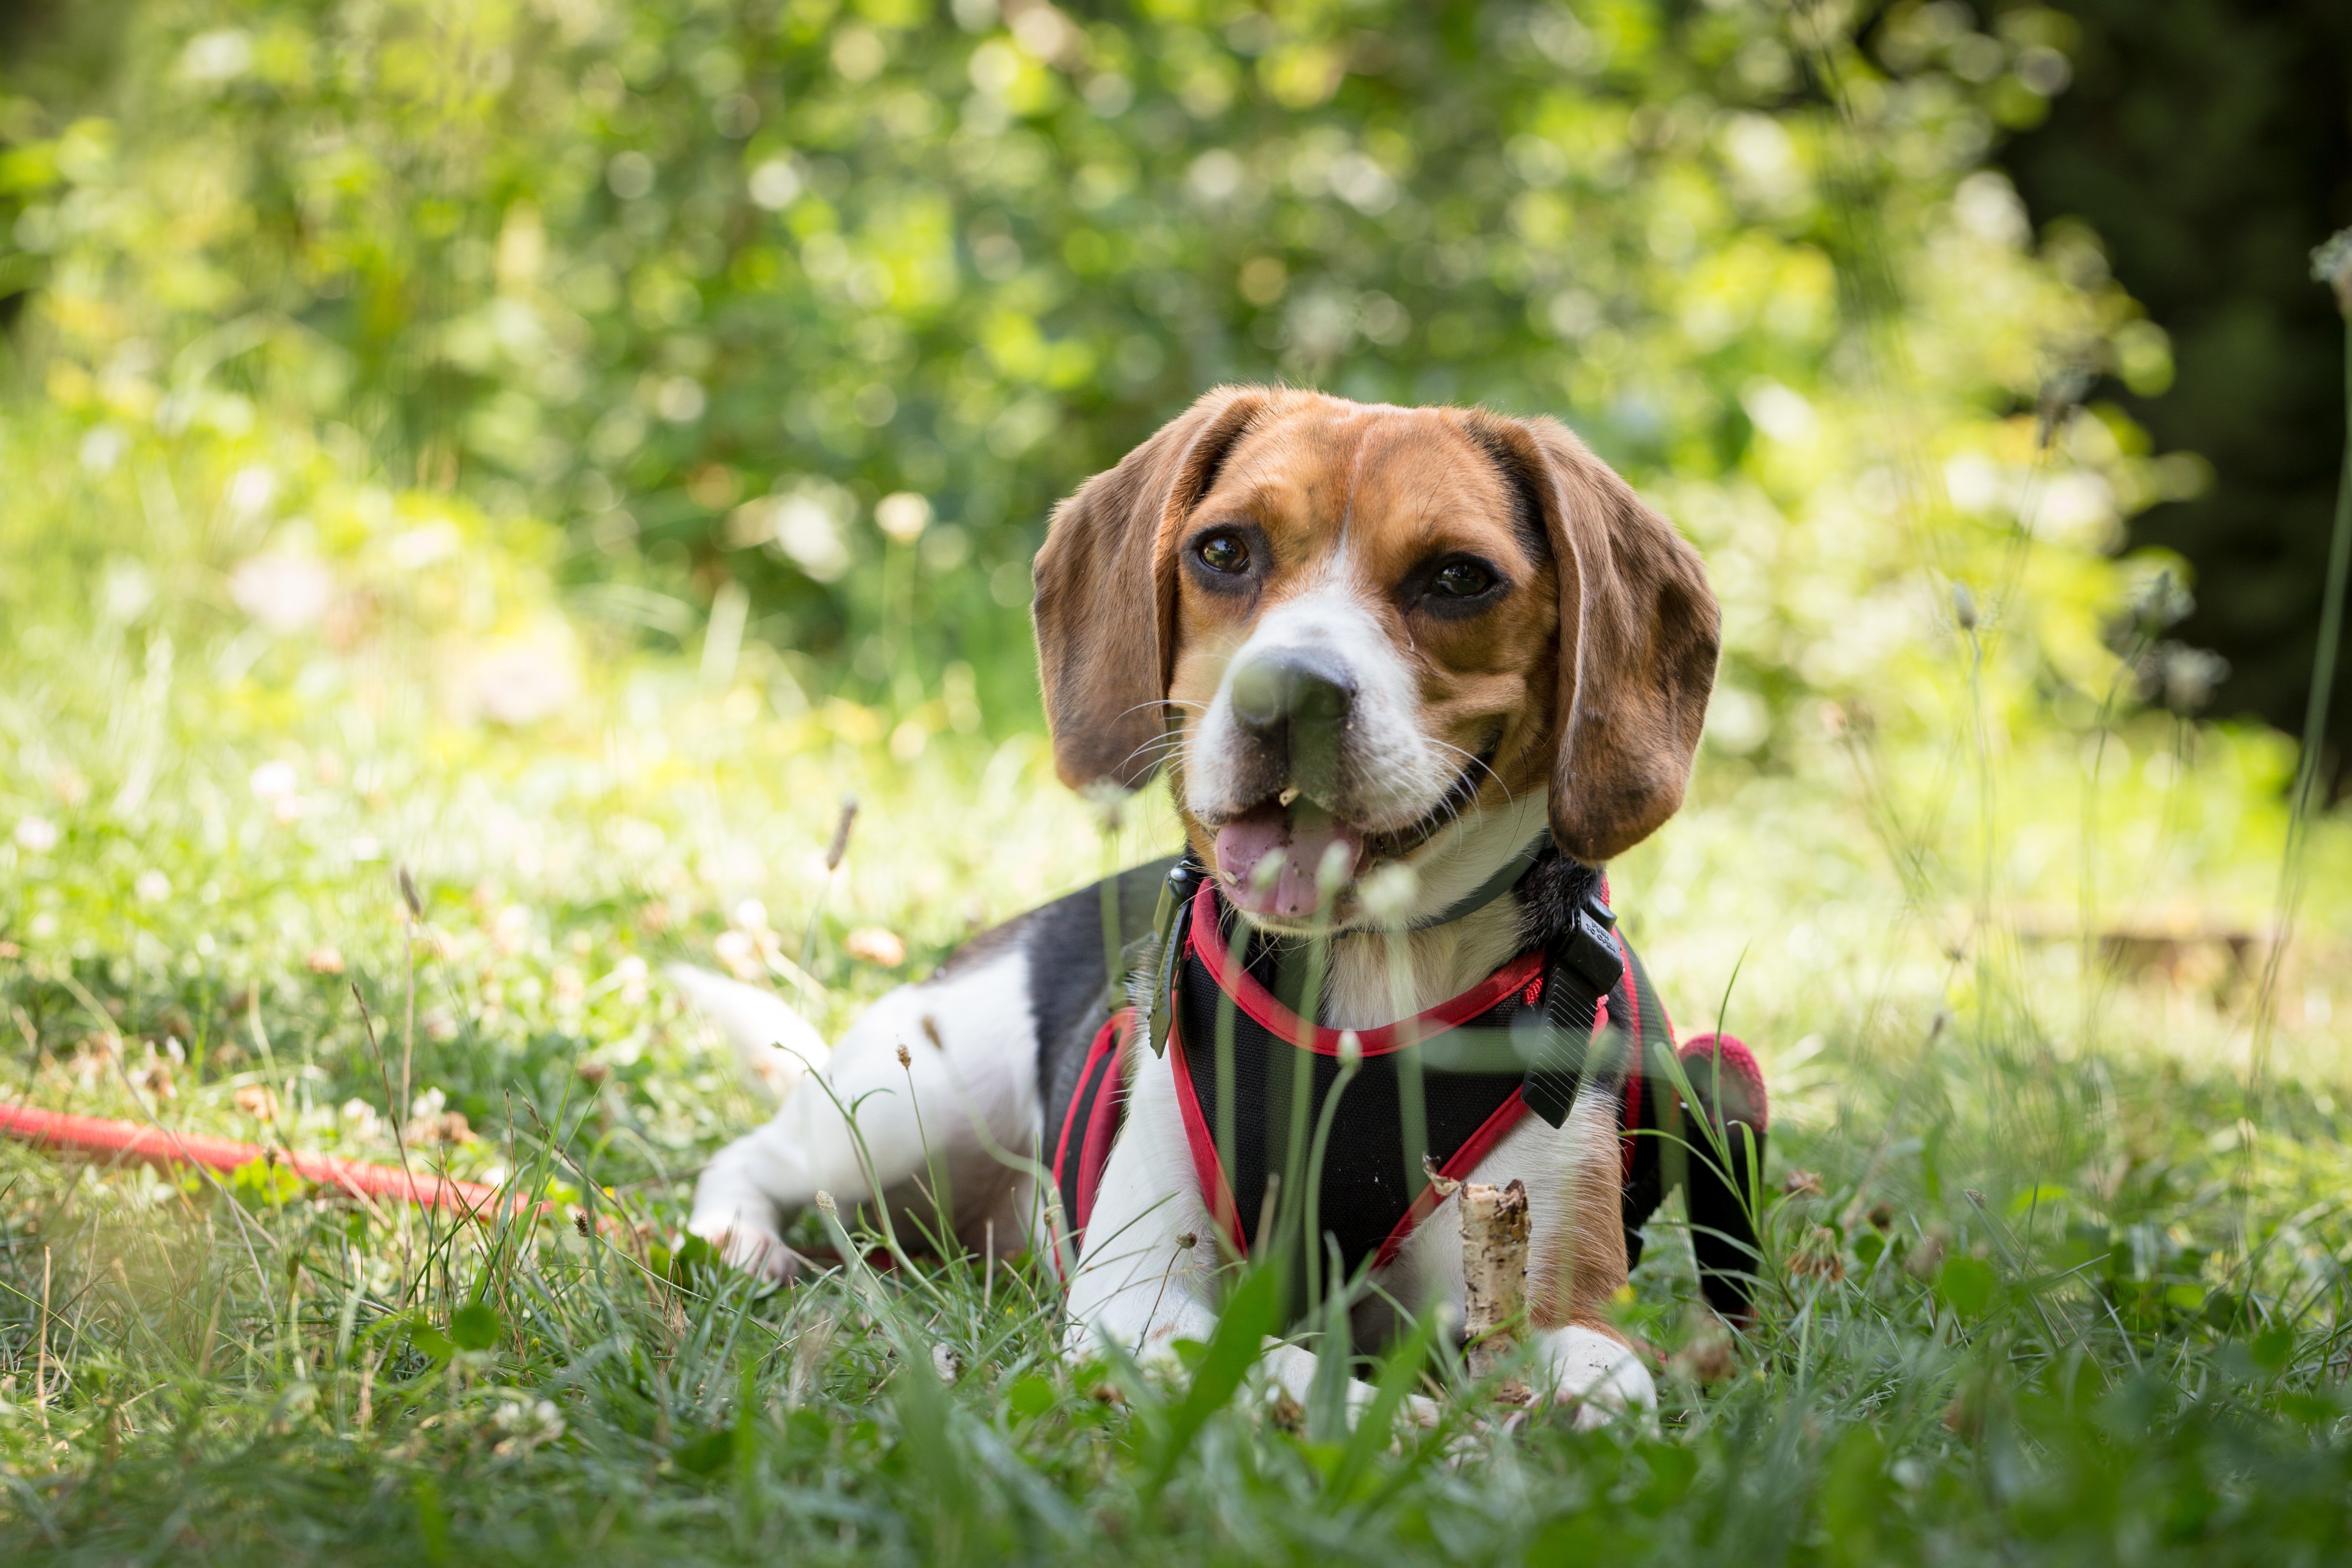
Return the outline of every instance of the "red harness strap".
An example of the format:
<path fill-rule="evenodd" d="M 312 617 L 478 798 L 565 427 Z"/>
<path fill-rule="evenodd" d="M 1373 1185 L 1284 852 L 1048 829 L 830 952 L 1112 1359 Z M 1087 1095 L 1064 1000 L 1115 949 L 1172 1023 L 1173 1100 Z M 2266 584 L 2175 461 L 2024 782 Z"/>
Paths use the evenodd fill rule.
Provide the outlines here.
<path fill-rule="evenodd" d="M 1056 1144 L 1051 1171 L 1060 1201 L 1058 1206 L 1074 1257 L 1099 1192 L 1101 1177 L 1124 1115 L 1126 1094 L 1126 1048 L 1133 1037 L 1137 1016 L 1131 1006 L 1115 1011 L 1101 1026 L 1091 1044 Z M 1060 1236 L 1052 1250 L 1058 1269 L 1061 1266 Z"/>
<path fill-rule="evenodd" d="M 1060 1200 L 1060 1218 L 1073 1248 L 1079 1245 L 1099 1194 L 1102 1175 L 1125 1113 L 1129 1049 L 1138 1023 L 1132 1008 L 1121 1008 L 1106 1020 L 1090 1046 L 1055 1145 L 1052 1172 Z M 1342 1031 L 1307 1024 L 1238 962 L 1214 917 L 1189 922 L 1178 959 L 1198 958 L 1239 1010 L 1270 1034 L 1328 1058 L 1338 1055 Z M 1356 1032 L 1367 1058 L 1399 1052 L 1475 1020 L 1518 991 L 1530 1007 L 1538 1001 L 1544 982 L 1544 956 L 1539 951 L 1522 955 L 1470 990 L 1412 1018 Z M 1227 1244 L 1241 1248 L 1246 1233 L 1187 1060 L 1181 1027 L 1171 1026 L 1168 1043 L 1180 1114 L 1202 1196 Z M 1455 1182 L 1466 1178 L 1530 1110 L 1516 1091 L 1496 1107 L 1440 1166 L 1440 1175 Z M 1423 1185 L 1377 1249 L 1376 1267 L 1390 1264 L 1416 1227 L 1442 1202 L 1433 1185 Z M 1633 1173 L 1643 1095 L 1642 1072 L 1629 1074 L 1621 1110 L 1621 1150 L 1627 1177 Z M 1633 1038 L 1641 1038 L 1643 1002 L 1627 952 L 1626 1022 Z M 1610 1026 L 1610 998 L 1601 998 L 1593 1028 L 1596 1037 Z M 1216 894 L 1211 887 L 1202 890 L 1213 911 Z M 1171 987 L 1182 972 L 1181 962 L 1171 968 Z"/>

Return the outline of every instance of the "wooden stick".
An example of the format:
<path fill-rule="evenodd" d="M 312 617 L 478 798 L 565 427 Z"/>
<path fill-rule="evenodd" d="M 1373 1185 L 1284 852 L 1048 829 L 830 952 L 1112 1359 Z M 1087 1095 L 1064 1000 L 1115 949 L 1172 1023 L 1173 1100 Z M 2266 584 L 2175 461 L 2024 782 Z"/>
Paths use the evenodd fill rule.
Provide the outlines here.
<path fill-rule="evenodd" d="M 1491 1376 L 1517 1346 L 1525 1322 L 1529 1237 L 1529 1201 L 1523 1183 L 1515 1179 L 1505 1186 L 1467 1183 L 1460 1190 L 1465 1287 L 1465 1361 L 1473 1377 Z M 1531 1397 L 1524 1382 L 1507 1377 L 1496 1392 L 1502 1403 L 1523 1405 Z"/>

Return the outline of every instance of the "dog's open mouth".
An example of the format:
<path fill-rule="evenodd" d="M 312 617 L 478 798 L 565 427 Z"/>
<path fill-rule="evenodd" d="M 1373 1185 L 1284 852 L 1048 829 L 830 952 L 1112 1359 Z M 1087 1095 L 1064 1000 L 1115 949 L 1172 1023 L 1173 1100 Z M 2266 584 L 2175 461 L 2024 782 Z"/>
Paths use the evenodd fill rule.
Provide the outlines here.
<path fill-rule="evenodd" d="M 1477 795 L 1481 776 L 1491 771 L 1488 758 L 1481 756 L 1466 766 L 1430 812 L 1406 828 L 1373 833 L 1339 819 L 1316 802 L 1290 789 L 1265 800 L 1217 827 L 1214 844 L 1217 873 L 1224 895 L 1248 914 L 1289 920 L 1309 917 L 1335 899 L 1338 891 L 1370 867 L 1411 854 L 1459 816 Z"/>

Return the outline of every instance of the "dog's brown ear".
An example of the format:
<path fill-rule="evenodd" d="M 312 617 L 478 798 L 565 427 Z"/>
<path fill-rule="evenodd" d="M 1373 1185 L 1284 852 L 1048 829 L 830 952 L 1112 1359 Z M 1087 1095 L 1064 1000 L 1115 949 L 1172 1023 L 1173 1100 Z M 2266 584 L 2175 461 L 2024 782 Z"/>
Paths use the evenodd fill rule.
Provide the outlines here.
<path fill-rule="evenodd" d="M 1694 763 L 1719 653 L 1719 611 L 1696 551 L 1570 431 L 1552 420 L 1478 419 L 1472 427 L 1534 497 L 1556 561 L 1560 606 L 1555 763 L 1549 806 L 1555 840 L 1565 852 L 1596 866 L 1633 847 L 1662 825 L 1681 805 Z"/>
<path fill-rule="evenodd" d="M 1208 394 L 1107 472 L 1095 476 L 1056 509 L 1035 562 L 1034 616 L 1045 706 L 1059 778 L 1076 790 L 1107 779 L 1131 789 L 1158 767 L 1174 658 L 1177 528 L 1211 485 L 1226 453 L 1266 405 L 1267 395 L 1254 388 L 1221 388 Z"/>

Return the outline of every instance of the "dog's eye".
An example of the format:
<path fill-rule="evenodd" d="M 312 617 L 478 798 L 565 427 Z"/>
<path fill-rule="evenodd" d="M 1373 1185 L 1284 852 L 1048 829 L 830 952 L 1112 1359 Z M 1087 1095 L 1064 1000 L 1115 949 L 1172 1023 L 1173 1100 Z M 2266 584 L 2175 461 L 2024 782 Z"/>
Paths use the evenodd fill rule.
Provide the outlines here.
<path fill-rule="evenodd" d="M 1197 546 L 1196 554 L 1203 565 L 1220 574 L 1237 574 L 1246 570 L 1250 563 L 1250 552 L 1247 545 L 1239 536 L 1230 533 L 1217 533 L 1210 536 Z"/>
<path fill-rule="evenodd" d="M 1430 592 L 1443 598 L 1465 599 L 1475 597 L 1488 591 L 1495 584 L 1495 574 L 1482 564 L 1469 561 L 1454 561 L 1442 565 L 1432 575 L 1429 582 Z"/>

